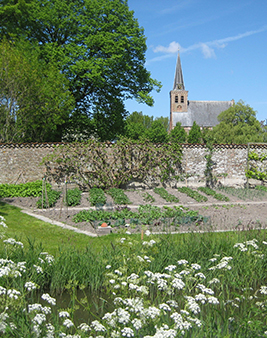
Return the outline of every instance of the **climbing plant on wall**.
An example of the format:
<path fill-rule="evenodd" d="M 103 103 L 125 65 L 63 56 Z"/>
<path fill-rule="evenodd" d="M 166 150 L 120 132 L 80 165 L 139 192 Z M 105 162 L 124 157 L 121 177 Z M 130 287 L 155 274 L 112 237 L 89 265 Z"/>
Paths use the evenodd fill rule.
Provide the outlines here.
<path fill-rule="evenodd" d="M 246 176 L 248 179 L 251 178 L 263 181 L 267 180 L 267 153 L 266 151 L 261 153 L 251 150 L 250 145 L 249 143 L 248 148 L 248 152 L 247 165 Z"/>
<path fill-rule="evenodd" d="M 176 144 L 167 143 L 159 145 L 155 145 L 147 140 L 137 141 L 124 138 L 114 144 L 108 144 L 92 140 L 86 143 L 73 143 L 55 147 L 53 154 L 44 158 L 43 163 L 46 168 L 46 174 L 48 178 L 52 179 L 56 182 L 62 182 L 66 179 L 75 181 L 82 189 L 86 189 L 94 187 L 104 188 L 119 187 L 132 180 L 143 180 L 148 177 L 157 177 L 163 182 L 171 178 L 178 178 L 177 171 L 181 170 L 181 160 L 182 152 L 180 146 Z"/>

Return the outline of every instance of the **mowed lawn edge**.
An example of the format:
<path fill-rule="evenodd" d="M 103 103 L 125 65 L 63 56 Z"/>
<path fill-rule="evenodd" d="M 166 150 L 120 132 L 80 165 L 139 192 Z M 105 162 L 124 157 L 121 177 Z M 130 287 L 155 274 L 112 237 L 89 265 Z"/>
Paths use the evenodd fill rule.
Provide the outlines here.
<path fill-rule="evenodd" d="M 95 238 L 67 229 L 62 228 L 56 225 L 38 219 L 21 212 L 22 209 L 0 201 L 0 215 L 4 217 L 8 228 L 5 229 L 5 234 L 7 237 L 11 237 L 23 242 L 27 246 L 28 241 L 35 242 L 35 244 L 42 244 L 43 250 L 55 255 L 59 248 L 63 249 L 74 248 L 78 250 L 84 250 L 88 245 L 97 252 L 101 250 L 104 245 L 109 243 L 114 237 L 118 237 L 118 235 L 112 234 L 108 236 L 97 237 Z"/>

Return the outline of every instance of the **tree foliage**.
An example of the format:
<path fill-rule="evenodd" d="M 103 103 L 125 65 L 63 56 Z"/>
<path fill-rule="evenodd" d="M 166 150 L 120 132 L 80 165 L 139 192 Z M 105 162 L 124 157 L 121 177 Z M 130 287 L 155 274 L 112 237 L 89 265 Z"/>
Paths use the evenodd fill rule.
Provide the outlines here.
<path fill-rule="evenodd" d="M 31 47 L 29 44 L 13 43 L 9 43 L 4 39 L 0 44 L 0 141 L 5 142 L 52 141 L 60 140 L 61 128 L 67 120 L 70 112 L 73 106 L 73 102 L 66 85 L 66 81 L 64 77 L 53 64 L 41 62 L 39 56 L 40 52 L 38 46 Z"/>
<path fill-rule="evenodd" d="M 177 122 L 175 127 L 171 130 L 170 134 L 170 138 L 171 142 L 181 143 L 185 143 L 187 139 L 187 134 L 182 126 L 180 122 Z"/>
<path fill-rule="evenodd" d="M 147 139 L 152 142 L 157 143 L 164 143 L 169 141 L 169 136 L 167 130 L 168 130 L 169 120 L 168 118 L 162 117 L 156 118 L 155 121 L 153 116 L 143 115 L 142 112 L 134 112 L 127 117 L 125 123 L 125 129 L 124 136 L 131 139 L 136 140 Z"/>
<path fill-rule="evenodd" d="M 69 81 L 69 87 L 75 99 L 75 113 L 70 124 L 70 129 L 77 125 L 78 131 L 83 128 L 85 117 L 95 120 L 89 123 L 92 130 L 102 139 L 114 138 L 117 130 L 121 132 L 123 128 L 123 120 L 125 116 L 124 100 L 132 98 L 153 106 L 153 100 L 150 94 L 153 89 L 159 89 L 160 85 L 156 80 L 152 79 L 145 67 L 146 40 L 144 34 L 133 14 L 129 9 L 126 0 L 72 0 L 27 0 L 4 0 L 0 6 L 0 18 L 4 23 L 0 34 L 9 38 L 17 37 L 24 38 L 34 43 L 38 43 L 42 52 L 42 58 L 48 62 L 56 62 L 59 69 Z M 83 113 L 83 118 L 74 119 Z M 115 121 L 114 126 L 110 121 Z"/>
<path fill-rule="evenodd" d="M 160 119 L 157 119 L 153 121 L 150 128 L 146 131 L 145 136 L 148 140 L 154 143 L 167 143 L 169 140 L 169 135 L 167 131 L 165 126 Z"/>
<path fill-rule="evenodd" d="M 201 143 L 202 139 L 202 135 L 201 130 L 199 124 L 198 126 L 194 120 L 192 127 L 189 132 L 188 139 L 188 143 Z"/>
<path fill-rule="evenodd" d="M 250 142 L 263 142 L 264 132 L 259 121 L 256 118 L 256 113 L 249 105 L 245 105 L 243 101 L 240 101 L 222 113 L 218 116 L 219 124 L 213 128 L 211 134 L 213 138 L 216 143 L 225 143 L 242 144 Z"/>

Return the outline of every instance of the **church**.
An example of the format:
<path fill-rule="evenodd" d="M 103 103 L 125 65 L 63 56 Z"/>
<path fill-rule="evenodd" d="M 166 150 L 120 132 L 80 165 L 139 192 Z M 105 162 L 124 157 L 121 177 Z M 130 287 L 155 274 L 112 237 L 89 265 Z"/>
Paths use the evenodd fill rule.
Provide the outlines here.
<path fill-rule="evenodd" d="M 219 123 L 217 118 L 219 114 L 234 105 L 234 100 L 228 101 L 194 101 L 188 100 L 188 92 L 185 88 L 184 84 L 181 63 L 180 54 L 178 50 L 178 54 L 174 81 L 173 90 L 170 91 L 170 131 L 175 127 L 177 122 L 180 122 L 182 127 L 187 131 L 189 131 L 193 125 L 194 121 L 202 128 L 209 128 L 211 129 Z"/>

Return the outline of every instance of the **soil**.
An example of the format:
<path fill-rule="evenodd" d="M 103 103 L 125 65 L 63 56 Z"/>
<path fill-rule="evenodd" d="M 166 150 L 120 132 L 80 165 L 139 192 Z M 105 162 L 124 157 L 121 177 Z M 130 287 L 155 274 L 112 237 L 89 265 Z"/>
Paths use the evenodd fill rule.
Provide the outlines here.
<path fill-rule="evenodd" d="M 230 202 L 221 202 L 210 196 L 207 202 L 197 202 L 193 199 L 175 189 L 167 188 L 167 191 L 179 198 L 179 203 L 168 203 L 152 190 L 146 190 L 124 191 L 132 203 L 127 206 L 136 211 L 139 205 L 149 204 L 161 207 L 166 206 L 172 207 L 179 206 L 198 211 L 200 215 L 205 216 L 205 220 L 196 224 L 188 224 L 177 226 L 168 226 L 158 223 L 145 227 L 153 232 L 162 232 L 223 231 L 257 229 L 263 229 L 267 228 L 267 193 L 257 198 L 242 200 L 232 195 L 222 193 L 230 198 Z M 19 207 L 25 212 L 54 224 L 71 226 L 75 230 L 91 235 L 98 235 L 107 234 L 111 232 L 125 231 L 136 232 L 141 231 L 140 227 L 122 226 L 113 228 L 100 228 L 99 223 L 91 224 L 87 222 L 74 223 L 72 219 L 75 214 L 82 210 L 88 210 L 93 208 L 88 201 L 88 193 L 83 193 L 80 206 L 74 207 L 67 207 L 63 205 L 62 200 L 58 201 L 54 208 L 46 209 L 37 209 L 36 204 L 37 198 L 30 197 L 26 198 L 3 198 L 2 201 Z M 107 202 L 104 208 L 116 208 L 111 197 L 107 194 Z M 146 192 L 154 197 L 155 201 L 151 203 L 143 199 Z"/>

